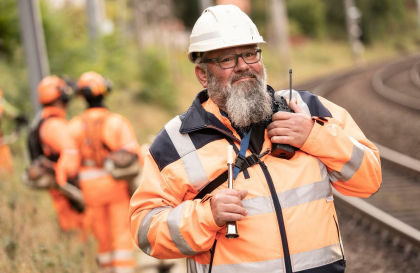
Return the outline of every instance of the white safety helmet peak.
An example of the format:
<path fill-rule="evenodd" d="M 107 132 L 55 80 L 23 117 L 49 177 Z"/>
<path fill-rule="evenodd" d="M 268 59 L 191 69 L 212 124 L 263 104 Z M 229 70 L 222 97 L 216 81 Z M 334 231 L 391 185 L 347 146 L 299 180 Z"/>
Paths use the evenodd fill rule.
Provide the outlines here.
<path fill-rule="evenodd" d="M 234 5 L 219 5 L 205 9 L 194 25 L 190 38 L 190 43 L 188 55 L 189 60 L 194 63 L 194 62 L 199 55 L 199 53 L 220 49 L 254 44 L 265 43 L 256 26 L 249 17 L 236 6 Z"/>

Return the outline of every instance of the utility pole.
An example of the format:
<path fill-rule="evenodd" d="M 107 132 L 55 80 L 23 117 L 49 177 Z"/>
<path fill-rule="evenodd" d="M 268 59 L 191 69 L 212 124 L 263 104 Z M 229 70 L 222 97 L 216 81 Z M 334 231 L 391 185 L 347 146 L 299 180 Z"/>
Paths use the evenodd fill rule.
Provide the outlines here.
<path fill-rule="evenodd" d="M 420 26 L 420 0 L 418 0 L 416 1 L 417 5 L 418 12 L 419 22 L 419 28 Z"/>
<path fill-rule="evenodd" d="M 211 0 L 200 0 L 198 1 L 199 3 L 199 10 L 200 8 L 199 12 L 200 14 L 207 8 L 211 6 L 213 6 L 213 1 Z"/>
<path fill-rule="evenodd" d="M 350 46 L 355 60 L 357 65 L 361 65 L 362 61 L 362 54 L 364 50 L 364 46 L 360 40 L 361 34 L 362 36 L 362 31 L 359 25 L 362 15 L 358 8 L 355 5 L 354 0 L 344 0 L 345 8 L 345 12 L 347 27 Z"/>
<path fill-rule="evenodd" d="M 90 34 L 91 39 L 96 41 L 101 32 L 102 21 L 103 19 L 101 15 L 102 10 L 103 12 L 103 7 L 101 4 L 100 0 L 86 0 L 86 8 L 88 19 L 88 26 Z"/>
<path fill-rule="evenodd" d="M 18 0 L 20 26 L 20 30 L 24 48 L 28 69 L 29 81 L 30 85 L 32 108 L 36 114 L 40 109 L 38 99 L 37 86 L 42 79 L 50 74 L 49 68 L 49 64 L 46 49 L 44 33 L 40 13 L 38 0 Z"/>
<path fill-rule="evenodd" d="M 270 41 L 271 43 L 272 49 L 276 51 L 279 50 L 281 61 L 283 65 L 284 69 L 284 75 L 288 76 L 286 72 L 289 70 L 290 60 L 289 29 L 288 23 L 287 10 L 286 5 L 284 0 L 270 0 L 269 5 L 266 7 L 269 9 L 270 19 L 270 31 L 271 37 Z"/>

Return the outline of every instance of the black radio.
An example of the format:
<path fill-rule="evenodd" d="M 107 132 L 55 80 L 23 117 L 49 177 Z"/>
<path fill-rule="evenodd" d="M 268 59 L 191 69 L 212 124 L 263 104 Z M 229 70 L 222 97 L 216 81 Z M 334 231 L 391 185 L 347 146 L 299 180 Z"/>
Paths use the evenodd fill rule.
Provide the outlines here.
<path fill-rule="evenodd" d="M 272 148 L 271 155 L 272 155 L 276 157 L 285 159 L 289 159 L 293 157 L 297 148 L 287 144 L 280 144 L 274 143 L 272 144 Z M 278 96 L 280 97 L 275 96 L 274 107 L 275 105 L 275 111 L 276 113 L 281 111 L 284 112 L 293 112 L 295 111 L 291 110 L 283 96 Z M 292 69 L 289 69 L 290 83 L 290 89 L 289 104 L 292 98 Z"/>

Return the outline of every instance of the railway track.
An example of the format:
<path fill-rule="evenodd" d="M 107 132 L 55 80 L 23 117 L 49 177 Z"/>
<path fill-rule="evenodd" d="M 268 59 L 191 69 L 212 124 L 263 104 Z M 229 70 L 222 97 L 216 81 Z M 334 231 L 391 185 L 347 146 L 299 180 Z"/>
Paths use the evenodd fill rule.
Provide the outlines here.
<path fill-rule="evenodd" d="M 416 110 L 420 110 L 420 90 L 419 63 L 420 57 L 409 57 L 393 62 L 383 67 L 376 71 L 372 79 L 372 85 L 374 90 L 383 97 L 393 102 Z M 405 76 L 409 79 L 403 87 L 396 86 L 394 87 L 386 83 L 396 75 L 400 77 L 400 78 Z M 402 82 L 397 80 L 397 84 Z"/>
<path fill-rule="evenodd" d="M 383 181 L 380 191 L 368 199 L 345 197 L 335 192 L 336 203 L 338 211 L 347 215 L 353 222 L 366 227 L 397 248 L 407 256 L 415 256 L 420 265 L 420 161 L 387 147 L 392 145 L 391 141 L 383 140 L 375 135 L 373 139 L 379 142 L 384 141 L 383 145 L 375 143 L 380 151 L 383 171 Z M 346 108 L 354 117 L 359 126 L 366 124 L 367 116 L 372 117 L 375 113 L 364 112 L 358 116 L 360 109 L 359 105 L 365 103 L 361 97 L 371 97 L 377 102 L 383 103 L 383 108 L 393 109 L 391 104 L 396 104 L 399 109 L 411 109 L 404 111 L 400 111 L 402 116 L 393 117 L 395 122 L 403 118 L 406 112 L 420 120 L 420 56 L 411 56 L 383 65 L 376 65 L 325 79 L 324 81 L 309 82 L 300 86 L 316 94 L 327 98 L 340 105 L 347 104 Z M 417 139 L 417 135 L 410 138 L 408 131 L 398 138 Z M 380 109 L 379 104 L 370 108 Z M 379 94 L 383 99 L 376 99 Z M 414 145 L 420 146 L 418 140 Z M 355 91 L 363 87 L 363 91 Z M 399 136 L 393 135 L 394 140 Z M 368 123 L 366 127 L 372 127 Z M 370 134 L 366 134 L 370 140 Z M 376 130 L 371 128 L 367 131 Z M 392 123 L 387 125 L 393 127 Z"/>

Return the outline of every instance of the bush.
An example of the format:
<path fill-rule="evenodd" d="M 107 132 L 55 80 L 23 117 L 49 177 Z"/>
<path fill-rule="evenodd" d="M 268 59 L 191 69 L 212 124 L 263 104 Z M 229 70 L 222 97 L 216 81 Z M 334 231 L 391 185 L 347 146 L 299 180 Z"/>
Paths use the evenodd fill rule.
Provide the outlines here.
<path fill-rule="evenodd" d="M 289 20 L 293 23 L 291 24 L 296 24 L 303 34 L 315 38 L 321 38 L 325 36 L 326 30 L 326 12 L 324 4 L 322 0 L 287 0 L 286 3 L 288 12 Z"/>
<path fill-rule="evenodd" d="M 170 78 L 170 73 L 168 64 L 165 59 L 165 55 L 160 53 L 164 50 L 161 50 L 153 48 L 144 49 L 144 53 L 141 56 L 141 72 L 140 76 L 141 82 L 141 87 L 139 97 L 147 102 L 153 103 L 164 107 L 168 110 L 176 110 L 176 86 Z"/>
<path fill-rule="evenodd" d="M 14 50 L 20 42 L 19 27 L 19 20 L 17 6 L 17 0 L 1 0 L 0 3 L 0 52 L 3 56 L 12 57 Z"/>

